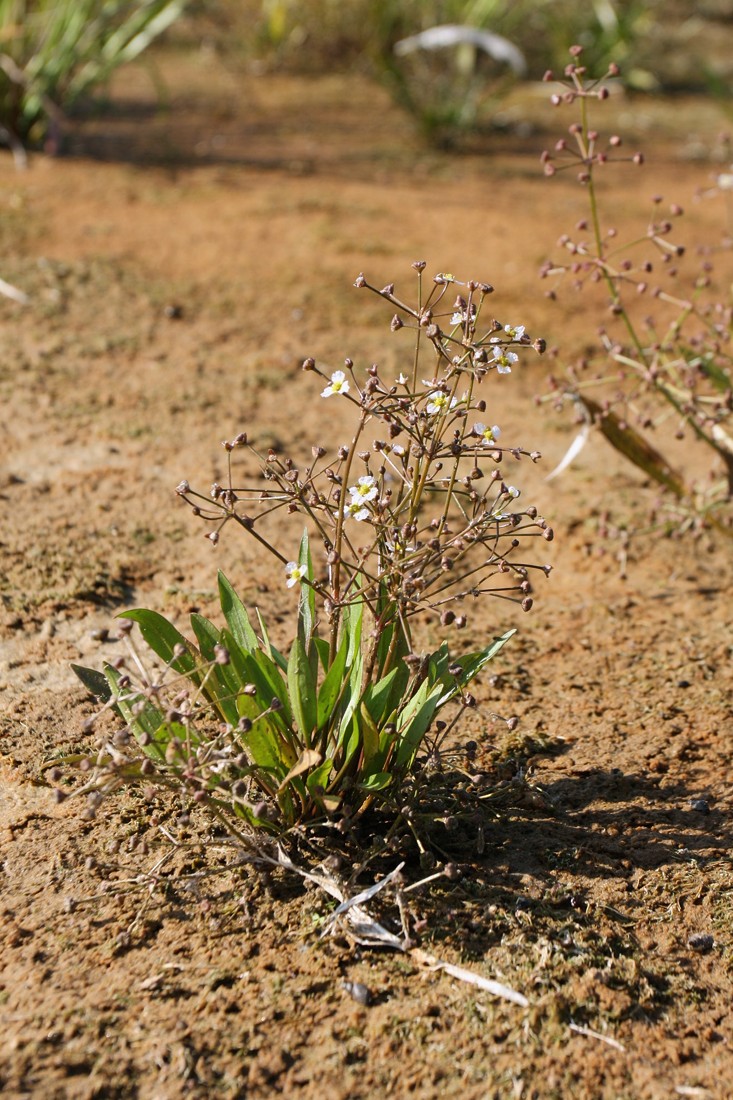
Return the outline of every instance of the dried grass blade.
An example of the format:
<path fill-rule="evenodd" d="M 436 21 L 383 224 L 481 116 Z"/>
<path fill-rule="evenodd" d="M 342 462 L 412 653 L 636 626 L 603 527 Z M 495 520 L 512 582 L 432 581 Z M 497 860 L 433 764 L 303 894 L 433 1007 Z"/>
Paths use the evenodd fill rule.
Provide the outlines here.
<path fill-rule="evenodd" d="M 431 970 L 441 970 L 460 981 L 474 985 L 494 996 L 510 1001 L 523 1007 L 528 1007 L 530 1002 L 524 995 L 500 982 L 486 978 L 471 971 L 439 960 L 419 949 L 413 949 L 409 955 Z"/>
<path fill-rule="evenodd" d="M 591 1029 L 571 1022 L 568 1026 L 570 1031 L 574 1032 L 581 1035 L 598 1040 L 622 1052 L 626 1051 L 625 1046 L 613 1038 Z"/>
<path fill-rule="evenodd" d="M 657 482 L 670 490 L 679 498 L 686 496 L 686 488 L 680 475 L 667 463 L 666 459 L 637 432 L 618 418 L 612 411 L 605 411 L 593 400 L 583 395 L 578 399 L 590 414 L 602 433 L 615 449 Z"/>

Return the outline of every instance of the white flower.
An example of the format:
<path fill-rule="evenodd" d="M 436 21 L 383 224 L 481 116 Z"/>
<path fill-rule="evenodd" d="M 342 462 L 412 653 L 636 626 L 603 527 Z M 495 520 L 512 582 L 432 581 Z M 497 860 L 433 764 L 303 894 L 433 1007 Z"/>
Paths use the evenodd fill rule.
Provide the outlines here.
<path fill-rule="evenodd" d="M 325 398 L 329 397 L 335 394 L 345 394 L 349 392 L 350 386 L 348 381 L 344 372 L 339 370 L 334 372 L 331 376 L 330 383 L 322 392 L 321 396 Z"/>
<path fill-rule="evenodd" d="M 286 575 L 287 579 L 286 584 L 288 588 L 292 588 L 302 580 L 306 573 L 306 568 L 293 561 L 286 564 Z"/>
<path fill-rule="evenodd" d="M 515 353 L 495 347 L 493 351 L 496 369 L 499 374 L 506 374 L 511 373 L 511 364 L 518 361 L 518 357 Z"/>
<path fill-rule="evenodd" d="M 439 390 L 435 390 L 428 395 L 428 402 L 426 406 L 426 410 L 429 415 L 434 415 L 446 412 L 455 407 L 457 401 L 455 397 L 449 399 L 448 395 Z"/>
<path fill-rule="evenodd" d="M 488 444 L 495 443 L 498 439 L 501 433 L 501 428 L 497 425 L 489 427 L 480 422 L 474 424 L 472 431 L 474 435 L 480 436 Z"/>
<path fill-rule="evenodd" d="M 356 497 L 352 497 L 351 501 L 344 506 L 344 513 L 345 517 L 354 519 L 357 521 L 363 521 L 369 517 L 369 509 L 364 505 L 363 501 Z"/>
<path fill-rule="evenodd" d="M 469 321 L 471 322 L 475 321 L 477 314 L 477 310 L 475 304 L 471 303 L 470 307 L 456 310 L 451 316 L 450 321 L 451 325 L 458 325 L 463 324 Z"/>
<path fill-rule="evenodd" d="M 517 499 L 520 495 L 520 490 L 512 485 L 506 487 L 506 494 L 511 497 Z"/>
<path fill-rule="evenodd" d="M 361 505 L 376 498 L 378 494 L 378 489 L 375 478 L 370 475 L 365 475 L 359 478 L 356 485 L 349 487 L 349 492 L 351 495 L 352 503 L 357 502 Z"/>
<path fill-rule="evenodd" d="M 393 444 L 391 447 L 391 453 L 398 456 L 402 456 L 406 453 L 404 445 L 398 444 Z"/>
<path fill-rule="evenodd" d="M 525 326 L 519 326 L 505 325 L 504 328 L 505 336 L 492 336 L 489 341 L 490 343 L 495 344 L 501 343 L 503 341 L 508 337 L 510 341 L 519 342 L 525 334 Z"/>
<path fill-rule="evenodd" d="M 720 173 L 716 178 L 716 183 L 718 188 L 723 191 L 728 191 L 733 190 L 733 172 Z"/>
<path fill-rule="evenodd" d="M 409 379 L 401 372 L 396 380 L 396 384 L 401 385 L 406 385 Z"/>

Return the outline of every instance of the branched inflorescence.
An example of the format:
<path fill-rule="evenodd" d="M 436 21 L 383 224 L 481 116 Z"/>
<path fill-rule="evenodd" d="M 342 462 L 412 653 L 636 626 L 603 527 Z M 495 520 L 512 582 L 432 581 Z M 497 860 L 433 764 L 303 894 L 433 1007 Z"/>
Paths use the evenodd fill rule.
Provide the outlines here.
<path fill-rule="evenodd" d="M 585 419 L 596 422 L 612 445 L 668 492 L 676 503 L 667 511 L 682 528 L 710 523 L 724 527 L 730 520 L 730 503 L 733 498 L 733 439 L 729 428 L 733 407 L 730 340 L 733 317 L 730 302 L 717 297 L 711 248 L 699 247 L 701 264 L 692 274 L 681 267 L 687 249 L 674 238 L 674 226 L 684 213 L 678 202 L 664 210 L 661 196 L 652 197 L 650 218 L 640 233 L 604 225 L 598 174 L 622 161 L 639 166 L 645 161 L 641 153 L 624 156 L 622 138 L 615 134 L 605 139 L 590 123 L 591 103 L 608 99 L 609 89 L 620 73 L 613 64 L 601 79 L 590 79 L 581 61 L 581 48 L 574 47 L 561 81 L 562 90 L 550 98 L 556 107 L 577 106 L 580 117 L 541 159 L 548 177 L 570 169 L 587 193 L 588 216 L 578 221 L 572 234 L 563 234 L 558 243 L 568 260 L 543 264 L 541 277 L 565 277 L 576 291 L 586 292 L 589 284 L 600 284 L 607 292 L 608 319 L 597 327 L 595 354 L 586 346 L 581 357 L 569 368 L 567 384 L 553 379 L 556 404 L 571 396 Z M 651 445 L 645 435 L 665 425 L 679 441 L 689 437 L 709 448 L 714 462 L 706 480 L 693 477 L 684 465 L 685 451 L 671 458 Z M 593 389 L 601 393 L 598 402 L 588 395 Z M 544 79 L 554 81 L 552 72 Z"/>
<path fill-rule="evenodd" d="M 506 460 L 537 460 L 540 453 L 506 445 L 478 390 L 486 376 L 509 374 L 525 350 L 544 351 L 543 341 L 532 343 L 524 328 L 483 317 L 490 285 L 437 275 L 423 301 L 423 262 L 417 262 L 417 305 L 404 304 L 391 284 L 378 291 L 360 274 L 355 285 L 379 295 L 393 310 L 392 332 L 412 332 L 414 347 L 402 374 L 388 380 L 375 364 L 360 374 L 348 358 L 340 370 L 324 370 L 310 357 L 302 368 L 319 379 L 320 402 L 346 402 L 355 422 L 348 442 L 329 451 L 319 443 L 301 463 L 272 449 L 262 454 L 245 431 L 223 444 L 228 457 L 228 479 L 202 494 L 183 481 L 176 491 L 207 526 L 207 537 L 216 545 L 225 527 L 237 527 L 279 562 L 284 586 L 297 592 L 294 636 L 287 656 L 273 646 L 259 609 L 256 628 L 227 578 L 218 576 L 223 629 L 195 613 L 190 617 L 196 645 L 158 613 L 144 608 L 123 612 L 123 618 L 135 621 L 157 661 L 139 649 L 127 628 L 122 631 L 127 653 L 98 673 L 78 667 L 77 674 L 103 703 L 102 712 L 113 711 L 127 723 L 110 740 L 104 732 L 85 787 L 93 814 L 99 798 L 126 781 L 165 786 L 209 811 L 244 843 L 237 820 L 274 831 L 337 816 L 344 829 L 378 797 L 395 809 L 404 783 L 439 752 L 463 713 L 477 704 L 468 686 L 514 632 L 486 639 L 478 651 L 450 654 L 444 628 L 466 626 L 465 602 L 492 595 L 532 608 L 532 575 L 551 570 L 528 559 L 527 538 L 553 539 L 552 530 L 534 507 L 519 506 L 520 490 L 503 478 Z M 418 613 L 436 617 L 440 642 L 431 652 L 415 652 L 411 624 Z M 259 478 L 241 487 L 232 462 L 245 449 L 258 459 Z M 288 516 L 299 526 L 299 544 L 286 532 Z M 420 784 L 406 786 L 416 799 Z"/>
<path fill-rule="evenodd" d="M 319 375 L 323 383 L 321 399 L 339 398 L 353 405 L 356 424 L 351 440 L 331 453 L 315 445 L 308 463 L 300 464 L 271 450 L 263 456 L 245 432 L 223 444 L 230 458 L 228 485 L 213 484 L 209 497 L 196 492 L 184 481 L 176 490 L 208 524 L 215 524 L 207 536 L 216 543 L 225 525 L 234 522 L 282 562 L 288 587 L 311 582 L 325 609 L 335 648 L 341 608 L 362 600 L 371 610 L 379 631 L 385 624 L 377 604 L 385 593 L 390 614 L 405 623 L 419 610 L 438 613 L 443 624 L 464 625 L 466 617 L 451 610 L 454 602 L 489 594 L 519 601 L 525 611 L 531 607 L 531 571 L 549 569 L 526 561 L 521 549 L 530 535 L 552 540 L 552 531 L 534 507 L 519 507 L 520 490 L 503 478 L 505 458 L 538 460 L 539 452 L 503 444 L 499 425 L 486 425 L 487 402 L 478 396 L 478 386 L 489 373 L 509 374 L 523 348 L 543 352 L 543 341 L 531 341 L 524 328 L 483 318 L 485 300 L 493 289 L 487 283 L 459 283 L 448 274 L 439 274 L 425 301 L 411 307 L 396 296 L 393 284 L 377 290 L 360 274 L 354 285 L 376 293 L 396 310 L 390 326 L 393 332 L 412 328 L 416 342 L 411 364 L 396 378 L 385 378 L 377 365 L 371 365 L 360 382 L 352 360 L 347 359 L 342 370 L 324 372 L 312 358 L 305 359 L 302 370 Z M 301 515 L 324 547 L 326 572 L 308 582 L 302 566 L 275 546 L 264 532 L 263 520 L 278 510 Z M 241 488 L 235 482 L 231 458 L 238 448 L 248 448 L 261 463 L 263 482 Z M 443 301 L 457 284 L 463 290 L 447 310 Z M 422 367 L 422 348 L 432 351 L 430 368 Z M 421 291 L 424 264 L 416 263 Z"/>

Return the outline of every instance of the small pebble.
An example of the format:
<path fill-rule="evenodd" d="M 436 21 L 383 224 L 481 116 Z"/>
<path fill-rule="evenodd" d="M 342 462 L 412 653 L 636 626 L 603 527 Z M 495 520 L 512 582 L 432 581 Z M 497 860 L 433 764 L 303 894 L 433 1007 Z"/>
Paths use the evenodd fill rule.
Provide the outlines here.
<path fill-rule="evenodd" d="M 690 935 L 687 941 L 689 947 L 698 952 L 704 953 L 710 951 L 714 946 L 715 941 L 713 935 L 702 933 L 695 933 Z"/>
<path fill-rule="evenodd" d="M 353 1000 L 362 1005 L 367 1005 L 371 1002 L 372 996 L 370 989 L 364 983 L 348 981 L 343 981 L 342 985 L 346 992 L 351 996 Z"/>
<path fill-rule="evenodd" d="M 690 799 L 690 806 L 693 811 L 705 814 L 709 814 L 710 810 L 708 801 L 704 799 Z"/>

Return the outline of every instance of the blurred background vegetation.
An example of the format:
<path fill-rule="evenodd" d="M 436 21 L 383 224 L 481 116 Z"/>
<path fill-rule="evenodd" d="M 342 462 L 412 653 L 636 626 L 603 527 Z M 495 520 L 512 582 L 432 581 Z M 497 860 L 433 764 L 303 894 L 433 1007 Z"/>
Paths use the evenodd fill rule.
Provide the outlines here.
<path fill-rule="evenodd" d="M 733 0 L 591 0 L 583 5 L 574 0 L 135 0 L 0 0 L 0 140 L 15 147 L 49 140 L 57 119 L 103 87 L 116 67 L 141 55 L 165 30 L 171 47 L 188 48 L 208 45 L 226 65 L 313 75 L 354 69 L 385 84 L 431 140 L 448 145 L 460 132 L 492 124 L 500 101 L 517 77 L 503 64 L 471 45 L 399 55 L 394 46 L 402 39 L 441 24 L 460 24 L 501 35 L 521 50 L 526 60 L 526 79 L 539 80 L 547 68 L 563 69 L 570 44 L 581 43 L 590 71 L 603 71 L 611 59 L 621 65 L 627 86 L 640 92 L 704 91 L 726 99 L 733 84 L 733 54 L 730 31 L 733 26 Z"/>

